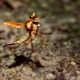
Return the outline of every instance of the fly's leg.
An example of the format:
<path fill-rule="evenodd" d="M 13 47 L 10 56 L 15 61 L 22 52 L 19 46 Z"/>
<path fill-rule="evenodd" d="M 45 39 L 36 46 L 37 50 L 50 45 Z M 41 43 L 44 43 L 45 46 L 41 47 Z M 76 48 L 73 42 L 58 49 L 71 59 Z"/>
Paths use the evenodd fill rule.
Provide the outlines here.
<path fill-rule="evenodd" d="M 45 37 L 44 37 L 38 33 L 35 34 L 38 36 L 43 40 L 45 40 Z"/>
<path fill-rule="evenodd" d="M 9 46 L 10 45 L 14 45 L 16 43 L 14 42 L 9 42 L 9 43 L 4 45 L 3 47 Z"/>
<path fill-rule="evenodd" d="M 31 39 L 28 44 L 28 46 L 31 42 L 31 53 L 34 53 L 33 52 L 33 45 L 32 40 L 34 39 Z M 24 53 L 27 49 L 27 48 L 21 52 L 22 53 Z M 29 58 L 30 57 L 31 57 L 32 54 L 30 54 Z"/>
<path fill-rule="evenodd" d="M 33 53 L 33 43 L 32 42 L 33 40 L 32 37 L 28 44 L 28 46 L 31 42 L 31 53 Z M 28 49 L 26 49 L 21 53 L 23 53 Z"/>
<path fill-rule="evenodd" d="M 23 43 L 29 39 L 30 38 L 30 34 L 28 37 L 28 38 L 23 41 L 22 41 L 10 42 L 9 43 L 4 45 L 3 47 L 9 46 L 10 45 L 14 45 Z"/>
<path fill-rule="evenodd" d="M 31 37 L 31 53 L 33 53 L 33 42 L 32 44 L 33 39 Z"/>
<path fill-rule="evenodd" d="M 21 52 L 24 53 L 27 49 L 26 47 L 26 49 Z M 28 46 L 31 42 L 31 39 L 28 44 Z"/>

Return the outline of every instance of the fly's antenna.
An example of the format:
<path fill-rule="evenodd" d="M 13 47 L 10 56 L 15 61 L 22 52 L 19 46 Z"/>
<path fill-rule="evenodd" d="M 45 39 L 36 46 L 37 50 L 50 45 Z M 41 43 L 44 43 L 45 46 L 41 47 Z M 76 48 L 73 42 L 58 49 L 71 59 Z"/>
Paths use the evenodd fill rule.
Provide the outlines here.
<path fill-rule="evenodd" d="M 36 18 L 36 20 L 44 18 L 46 16 L 47 16 L 48 13 L 45 13 L 44 15 Z"/>
<path fill-rule="evenodd" d="M 43 14 L 45 15 L 39 17 L 40 19 L 43 18 L 49 14 L 47 13 Z"/>

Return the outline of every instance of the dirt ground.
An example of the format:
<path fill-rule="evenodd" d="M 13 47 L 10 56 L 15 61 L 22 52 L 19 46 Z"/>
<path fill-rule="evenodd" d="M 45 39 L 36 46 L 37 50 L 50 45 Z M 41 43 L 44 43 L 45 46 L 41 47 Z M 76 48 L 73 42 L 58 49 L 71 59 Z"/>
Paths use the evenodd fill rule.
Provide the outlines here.
<path fill-rule="evenodd" d="M 70 27 L 64 26 L 66 27 L 61 26 L 54 21 L 49 21 L 50 18 L 49 15 L 44 18 L 40 20 L 41 25 L 39 31 L 39 33 L 45 37 L 46 37 L 46 40 L 42 41 L 39 37 L 36 37 L 33 42 L 34 46 L 34 52 L 30 57 L 31 51 L 30 46 L 26 45 L 25 43 L 20 45 L 8 46 L 10 47 L 3 48 L 3 45 L 7 43 L 13 41 L 11 42 L 16 41 L 23 38 L 23 39 L 27 36 L 26 32 L 24 28 L 18 29 L 12 28 L 3 24 L 3 21 L 7 20 L 11 20 L 15 21 L 24 22 L 26 21 L 26 17 L 30 16 L 31 15 L 26 13 L 25 9 L 21 9 L 14 11 L 10 11 L 0 10 L 0 80 L 80 80 L 80 39 L 79 37 L 80 33 L 75 33 L 73 34 L 69 28 Z M 75 20 L 77 20 L 73 18 L 68 21 L 71 23 L 75 23 Z M 56 19 L 57 23 L 60 23 L 59 20 L 61 21 L 61 17 Z M 63 18 L 62 20 L 66 25 L 67 19 L 65 22 Z M 23 51 L 27 48 L 27 49 L 24 53 Z"/>

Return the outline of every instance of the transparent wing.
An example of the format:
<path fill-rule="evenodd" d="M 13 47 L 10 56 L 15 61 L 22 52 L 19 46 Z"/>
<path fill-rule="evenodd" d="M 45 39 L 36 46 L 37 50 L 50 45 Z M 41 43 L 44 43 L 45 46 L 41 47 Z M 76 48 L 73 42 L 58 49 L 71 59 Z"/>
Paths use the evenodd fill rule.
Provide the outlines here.
<path fill-rule="evenodd" d="M 8 21 L 7 21 L 3 22 L 3 23 L 15 28 L 21 28 L 25 26 L 25 24 L 20 22 Z"/>

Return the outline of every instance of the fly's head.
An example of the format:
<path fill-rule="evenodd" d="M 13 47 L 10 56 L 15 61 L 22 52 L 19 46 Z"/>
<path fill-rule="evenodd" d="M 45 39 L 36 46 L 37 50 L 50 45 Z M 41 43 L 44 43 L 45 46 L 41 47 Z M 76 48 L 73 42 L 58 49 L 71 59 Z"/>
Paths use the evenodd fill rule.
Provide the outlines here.
<path fill-rule="evenodd" d="M 34 12 L 30 17 L 30 19 L 35 20 L 36 20 L 37 16 Z"/>

